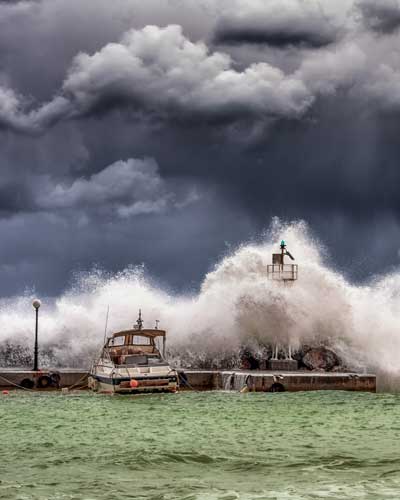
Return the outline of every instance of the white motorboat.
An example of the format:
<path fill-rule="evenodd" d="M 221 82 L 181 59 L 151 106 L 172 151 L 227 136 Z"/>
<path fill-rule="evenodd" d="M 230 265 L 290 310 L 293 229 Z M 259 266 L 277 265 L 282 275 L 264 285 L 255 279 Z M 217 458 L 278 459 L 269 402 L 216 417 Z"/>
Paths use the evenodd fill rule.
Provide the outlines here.
<path fill-rule="evenodd" d="M 132 393 L 155 392 L 177 392 L 179 382 L 177 371 L 169 365 L 165 359 L 166 331 L 158 328 L 150 329 L 144 329 L 140 310 L 139 317 L 133 329 L 121 331 L 112 334 L 106 341 L 99 356 L 92 365 L 89 373 L 88 384 L 92 390 L 103 393 Z"/>

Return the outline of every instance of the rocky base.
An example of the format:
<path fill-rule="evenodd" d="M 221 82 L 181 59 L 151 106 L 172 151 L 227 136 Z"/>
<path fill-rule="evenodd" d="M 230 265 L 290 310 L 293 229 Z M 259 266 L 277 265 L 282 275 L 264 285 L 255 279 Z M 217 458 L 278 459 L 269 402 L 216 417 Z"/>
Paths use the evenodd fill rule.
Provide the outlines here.
<path fill-rule="evenodd" d="M 273 359 L 272 346 L 267 346 L 259 347 L 256 351 L 249 348 L 243 348 L 239 351 L 234 353 L 225 353 L 217 352 L 213 353 L 205 352 L 189 352 L 177 349 L 169 353 L 168 359 L 173 365 L 183 369 L 206 370 L 263 370 L 278 369 L 286 371 L 299 370 L 303 371 L 326 372 L 330 372 L 351 371 L 351 367 L 348 367 L 330 347 L 318 345 L 320 346 L 303 346 L 298 350 L 292 353 L 292 359 L 286 359 L 285 351 L 280 352 L 277 360 Z M 270 368 L 273 364 L 274 368 Z"/>
<path fill-rule="evenodd" d="M 304 355 L 301 360 L 302 364 L 308 369 L 313 370 L 332 371 L 342 369 L 341 361 L 335 352 L 325 347 L 319 347 L 313 348 L 309 347 L 306 351 Z"/>
<path fill-rule="evenodd" d="M 242 369 L 280 369 L 287 371 L 299 369 L 304 370 L 328 372 L 344 371 L 348 369 L 336 353 L 330 348 L 323 346 L 304 346 L 293 354 L 293 359 L 285 359 L 284 354 L 282 352 L 279 359 L 273 359 L 272 355 L 266 359 L 259 359 L 253 354 L 245 350 L 241 357 L 241 363 L 239 367 Z"/>
<path fill-rule="evenodd" d="M 219 352 L 212 353 L 206 352 L 190 352 L 177 348 L 169 352 L 167 357 L 172 365 L 180 368 L 228 370 L 232 369 L 253 370 L 265 370 L 272 369 L 288 371 L 299 369 L 304 370 L 326 372 L 336 372 L 350 370 L 330 347 L 324 346 L 303 346 L 292 355 L 293 359 L 285 359 L 285 352 L 280 352 L 277 360 L 273 359 L 272 346 L 267 346 L 258 347 L 256 352 L 244 346 L 240 351 L 223 353 Z M 33 365 L 32 353 L 33 349 L 25 346 L 6 343 L 0 347 L 0 366 L 12 368 L 17 367 L 29 367 Z M 63 367 L 50 348 L 39 351 L 41 367 Z M 88 360 L 82 360 L 79 366 L 84 366 L 90 363 L 90 354 Z"/>

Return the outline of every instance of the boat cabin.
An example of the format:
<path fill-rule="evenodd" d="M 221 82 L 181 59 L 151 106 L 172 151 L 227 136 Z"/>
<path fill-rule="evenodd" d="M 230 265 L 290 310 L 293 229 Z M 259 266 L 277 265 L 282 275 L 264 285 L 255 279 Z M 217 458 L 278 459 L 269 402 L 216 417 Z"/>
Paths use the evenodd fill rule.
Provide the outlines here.
<path fill-rule="evenodd" d="M 158 339 L 162 339 L 162 347 L 163 357 L 165 354 L 165 344 L 166 334 L 165 330 L 155 329 L 133 329 L 114 333 L 108 340 L 105 346 L 112 361 L 115 365 L 137 366 L 150 365 L 158 365 L 164 363 L 158 344 Z"/>

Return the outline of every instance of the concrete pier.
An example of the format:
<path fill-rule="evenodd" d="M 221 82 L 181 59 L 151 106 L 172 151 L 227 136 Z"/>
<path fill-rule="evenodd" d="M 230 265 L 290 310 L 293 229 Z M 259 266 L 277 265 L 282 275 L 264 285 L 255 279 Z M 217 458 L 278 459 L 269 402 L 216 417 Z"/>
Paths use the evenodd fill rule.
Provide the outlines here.
<path fill-rule="evenodd" d="M 237 391 L 246 390 L 260 392 L 291 392 L 325 390 L 337 390 L 375 392 L 377 387 L 376 376 L 372 374 L 340 373 L 330 372 L 306 372 L 298 371 L 294 372 L 249 370 L 181 370 L 180 374 L 181 382 L 179 387 L 183 390 L 230 390 Z M 37 372 L 25 370 L 0 369 L 0 389 L 10 389 L 22 386 L 28 389 L 83 388 L 87 387 L 87 371 L 74 369 L 46 370 Z M 52 383 L 42 388 L 43 378 L 48 377 Z M 58 373 L 58 377 L 53 376 Z"/>
<path fill-rule="evenodd" d="M 0 388 L 5 389 L 18 388 L 17 386 L 23 387 L 27 389 L 50 389 L 71 387 L 78 388 L 83 388 L 87 386 L 87 370 L 67 369 L 56 370 L 58 369 L 37 371 L 26 370 L 0 369 Z"/>
<path fill-rule="evenodd" d="M 293 372 L 263 371 L 256 370 L 252 371 L 235 370 L 229 371 L 185 370 L 187 386 L 199 390 L 234 390 L 239 391 L 246 387 L 249 391 L 266 392 L 291 392 L 325 390 L 338 390 L 372 392 L 376 392 L 376 376 L 372 374 L 367 374 L 324 372 L 303 372 L 299 371 Z M 186 386 L 182 382 L 181 387 Z"/>

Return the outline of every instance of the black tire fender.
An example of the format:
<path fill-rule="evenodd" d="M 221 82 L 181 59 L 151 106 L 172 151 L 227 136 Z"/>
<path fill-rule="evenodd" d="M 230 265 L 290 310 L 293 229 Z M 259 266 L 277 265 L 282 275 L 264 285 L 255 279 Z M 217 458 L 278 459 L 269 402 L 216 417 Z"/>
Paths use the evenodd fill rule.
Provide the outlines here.
<path fill-rule="evenodd" d="M 59 373 L 57 372 L 53 372 L 49 374 L 49 376 L 51 381 L 51 385 L 57 388 L 59 388 L 60 387 L 61 377 Z"/>
<path fill-rule="evenodd" d="M 272 384 L 269 390 L 269 392 L 285 392 L 285 387 L 280 383 L 276 382 Z"/>
<path fill-rule="evenodd" d="M 51 386 L 52 385 L 52 381 L 50 377 L 46 375 L 44 375 L 40 377 L 37 382 L 37 387 L 40 388 L 46 388 Z"/>
<path fill-rule="evenodd" d="M 22 380 L 19 385 L 24 388 L 27 389 L 33 389 L 35 384 L 34 385 L 34 381 L 28 378 L 26 378 Z"/>

